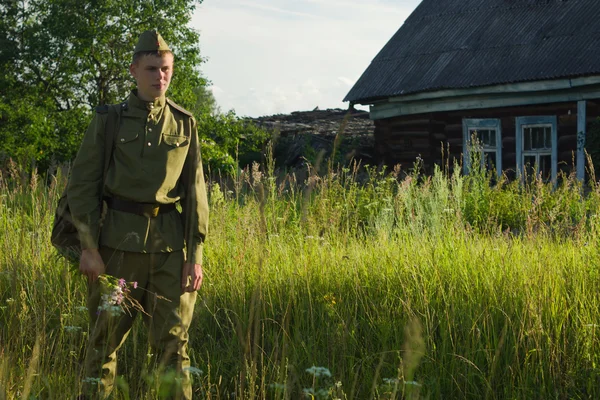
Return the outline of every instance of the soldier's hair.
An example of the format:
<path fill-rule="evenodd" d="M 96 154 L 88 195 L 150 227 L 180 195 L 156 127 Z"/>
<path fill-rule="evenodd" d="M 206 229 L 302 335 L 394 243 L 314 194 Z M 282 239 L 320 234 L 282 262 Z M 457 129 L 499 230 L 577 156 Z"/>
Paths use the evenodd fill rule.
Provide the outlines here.
<path fill-rule="evenodd" d="M 135 64 L 139 61 L 138 60 L 144 56 L 150 55 L 155 56 L 161 57 L 161 58 L 168 54 L 174 55 L 173 54 L 170 50 L 154 50 L 152 51 L 142 51 L 134 54 L 133 56 L 132 63 Z"/>

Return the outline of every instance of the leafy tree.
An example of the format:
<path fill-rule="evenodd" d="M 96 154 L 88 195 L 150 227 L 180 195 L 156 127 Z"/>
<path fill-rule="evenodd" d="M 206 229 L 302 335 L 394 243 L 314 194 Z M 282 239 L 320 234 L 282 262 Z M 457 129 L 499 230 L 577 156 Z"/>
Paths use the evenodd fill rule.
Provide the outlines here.
<path fill-rule="evenodd" d="M 175 55 L 176 69 L 169 96 L 186 108 L 196 108 L 198 95 L 206 83 L 198 68 L 202 61 L 199 48 L 199 34 L 188 26 L 192 12 L 202 0 L 155 0 L 149 3 L 130 0 L 31 0 L 27 1 L 5 0 L 0 4 L 0 66 L 3 70 L 0 85 L 0 157 L 12 156 L 25 165 L 33 161 L 44 168 L 53 160 L 60 162 L 73 158 L 94 106 L 122 101 L 134 84 L 127 71 L 139 33 L 147 29 L 158 29 L 170 45 Z"/>
<path fill-rule="evenodd" d="M 269 134 L 249 121 L 241 119 L 232 111 L 225 113 L 203 113 L 198 120 L 198 128 L 202 146 L 203 159 L 210 169 L 231 172 L 238 166 L 244 167 L 254 161 L 261 161 L 264 146 L 269 139 Z"/>
<path fill-rule="evenodd" d="M 211 90 L 206 86 L 200 86 L 195 89 L 196 103 L 190 110 L 194 112 L 195 115 L 207 115 L 205 114 L 215 115 L 219 114 L 221 111 Z"/>
<path fill-rule="evenodd" d="M 0 4 L 0 63 L 2 78 L 0 82 L 0 163 L 9 156 L 24 166 L 36 165 L 44 170 L 53 162 L 63 162 L 74 158 L 94 106 L 122 101 L 135 84 L 128 72 L 134 46 L 140 33 L 148 29 L 156 29 L 165 37 L 175 56 L 175 72 L 168 96 L 196 115 L 203 146 L 203 159 L 210 167 L 232 169 L 239 158 L 244 163 L 260 158 L 259 152 L 267 137 L 266 133 L 239 119 L 233 111 L 222 114 L 199 69 L 202 62 L 199 47 L 199 34 L 188 26 L 192 12 L 202 0 L 155 0 L 148 2 L 129 0 L 32 0 L 26 1 L 6 0 Z"/>

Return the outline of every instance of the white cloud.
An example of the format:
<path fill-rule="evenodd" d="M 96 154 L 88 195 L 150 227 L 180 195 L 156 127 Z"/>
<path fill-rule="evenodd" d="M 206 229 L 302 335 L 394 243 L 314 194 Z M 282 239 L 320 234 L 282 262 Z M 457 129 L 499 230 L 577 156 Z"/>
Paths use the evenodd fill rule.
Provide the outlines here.
<path fill-rule="evenodd" d="M 283 14 L 300 17 L 318 18 L 320 16 L 307 13 L 301 12 L 292 11 L 277 7 L 248 1 L 237 1 L 233 2 L 238 6 L 245 7 L 254 8 L 265 11 L 270 11 L 278 13 Z"/>
<path fill-rule="evenodd" d="M 255 116 L 283 112 L 319 108 L 348 107 L 342 100 L 356 80 L 420 0 L 409 0 L 404 2 L 367 0 L 355 3 L 348 0 L 253 0 L 248 2 L 239 0 L 204 0 L 193 17 L 193 24 L 201 33 L 200 45 L 202 53 L 209 60 L 200 68 L 219 90 L 213 92 L 222 110 L 235 109 L 239 115 Z"/>
<path fill-rule="evenodd" d="M 340 82 L 349 87 L 350 87 L 354 84 L 356 80 L 350 79 L 343 76 L 341 76 L 337 78 L 339 82 Z"/>
<path fill-rule="evenodd" d="M 416 3 L 411 1 L 405 2 L 411 4 L 404 7 L 398 5 L 398 2 L 387 2 L 395 5 L 389 5 L 385 2 L 374 0 L 351 1 L 337 0 L 304 0 L 308 3 L 313 3 L 318 4 L 324 7 L 330 7 L 338 9 L 343 8 L 356 9 L 370 13 L 391 13 L 406 16 L 407 11 L 410 12 L 415 7 L 410 3 Z"/>
<path fill-rule="evenodd" d="M 224 93 L 224 90 L 218 86 L 214 85 L 213 85 L 209 87 L 209 88 L 213 94 L 214 95 L 220 95 Z"/>

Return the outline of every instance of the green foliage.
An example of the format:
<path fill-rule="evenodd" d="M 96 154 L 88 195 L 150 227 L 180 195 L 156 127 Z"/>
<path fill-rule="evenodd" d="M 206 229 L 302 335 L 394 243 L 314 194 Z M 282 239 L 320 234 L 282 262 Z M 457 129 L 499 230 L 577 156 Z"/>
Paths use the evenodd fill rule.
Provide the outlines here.
<path fill-rule="evenodd" d="M 32 168 L 35 164 L 40 170 L 46 170 L 53 161 L 66 161 L 74 157 L 80 142 L 80 132 L 88 122 L 89 114 L 82 108 L 66 110 L 59 113 L 48 113 L 46 107 L 51 108 L 50 104 L 39 104 L 42 100 L 26 96 L 12 100 L 9 104 L 0 102 L 0 113 L 2 121 L 0 123 L 0 166 L 9 156 L 22 165 Z"/>
<path fill-rule="evenodd" d="M 203 145 L 203 158 L 208 167 L 230 172 L 236 169 L 238 160 L 243 166 L 261 158 L 260 150 L 268 138 L 267 134 L 237 117 L 233 112 L 221 113 L 199 69 L 202 60 L 198 46 L 199 34 L 188 26 L 192 13 L 201 0 L 185 0 L 142 2 L 130 0 L 122 1 L 83 2 L 75 0 L 35 0 L 27 2 L 10 1 L 0 4 L 0 61 L 3 77 L 0 81 L 0 167 L 9 157 L 31 170 L 34 165 L 40 170 L 46 170 L 51 164 L 66 162 L 74 158 L 95 106 L 123 101 L 135 84 L 127 71 L 138 34 L 147 29 L 158 29 L 168 42 L 175 55 L 175 71 L 168 95 L 181 106 L 192 111 L 198 120 L 199 132 Z"/>
<path fill-rule="evenodd" d="M 226 113 L 205 113 L 200 116 L 198 122 L 198 130 L 202 146 L 202 154 L 204 163 L 213 171 L 218 170 L 226 174 L 234 172 L 238 166 L 243 167 L 255 161 L 261 161 L 263 149 L 269 138 L 268 133 L 251 122 L 237 117 L 233 110 Z"/>
<path fill-rule="evenodd" d="M 420 165 L 402 179 L 399 168 L 389 173 L 369 167 L 359 183 L 360 169 L 331 170 L 325 175 L 310 174 L 306 182 L 297 182 L 293 175 L 276 180 L 270 162 L 265 171 L 256 165 L 235 175 L 232 189 L 210 182 L 211 230 L 205 248 L 205 276 L 190 333 L 195 398 L 292 399 L 307 397 L 372 399 L 421 398 L 479 399 L 599 398 L 600 339 L 597 322 L 600 305 L 600 188 L 592 185 L 584 197 L 579 183 L 570 175 L 555 186 L 539 180 L 525 184 L 500 180 L 479 196 L 469 193 L 491 179 L 487 174 L 464 176 L 457 172 L 449 177 L 438 169 L 429 177 L 419 176 Z M 43 182 L 0 177 L 0 252 L 0 395 L 9 398 L 73 398 L 82 382 L 80 364 L 84 355 L 89 326 L 85 301 L 85 280 L 56 257 L 48 240 L 55 203 L 65 182 L 61 177 Z M 118 397 L 160 399 L 152 375 L 144 376 L 148 369 L 146 329 L 137 323 L 120 352 Z M 10 176 L 20 176 L 16 166 Z"/>
<path fill-rule="evenodd" d="M 0 82 L 0 153 L 4 159 L 9 156 L 19 160 L 22 165 L 30 165 L 33 160 L 44 170 L 52 161 L 63 162 L 73 157 L 89 122 L 91 110 L 97 105 L 120 102 L 134 85 L 127 71 L 138 34 L 147 29 L 158 29 L 169 42 L 175 55 L 176 71 L 170 90 L 170 96 L 184 107 L 192 109 L 196 105 L 198 89 L 206 85 L 206 79 L 202 77 L 198 68 L 202 61 L 198 45 L 200 35 L 188 26 L 192 12 L 200 0 L 178 0 L 143 2 L 130 0 L 120 1 L 83 2 L 76 0 L 34 0 L 25 2 L 11 0 L 0 3 L 0 67 L 2 71 Z"/>

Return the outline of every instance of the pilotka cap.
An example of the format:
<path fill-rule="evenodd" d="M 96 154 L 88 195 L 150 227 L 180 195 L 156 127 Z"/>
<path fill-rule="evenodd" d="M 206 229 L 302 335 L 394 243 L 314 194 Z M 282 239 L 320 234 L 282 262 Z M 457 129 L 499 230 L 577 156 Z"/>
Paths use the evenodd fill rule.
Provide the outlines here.
<path fill-rule="evenodd" d="M 169 47 L 160 34 L 155 30 L 148 30 L 141 34 L 137 43 L 134 50 L 134 54 L 139 52 L 158 51 L 170 51 Z"/>

